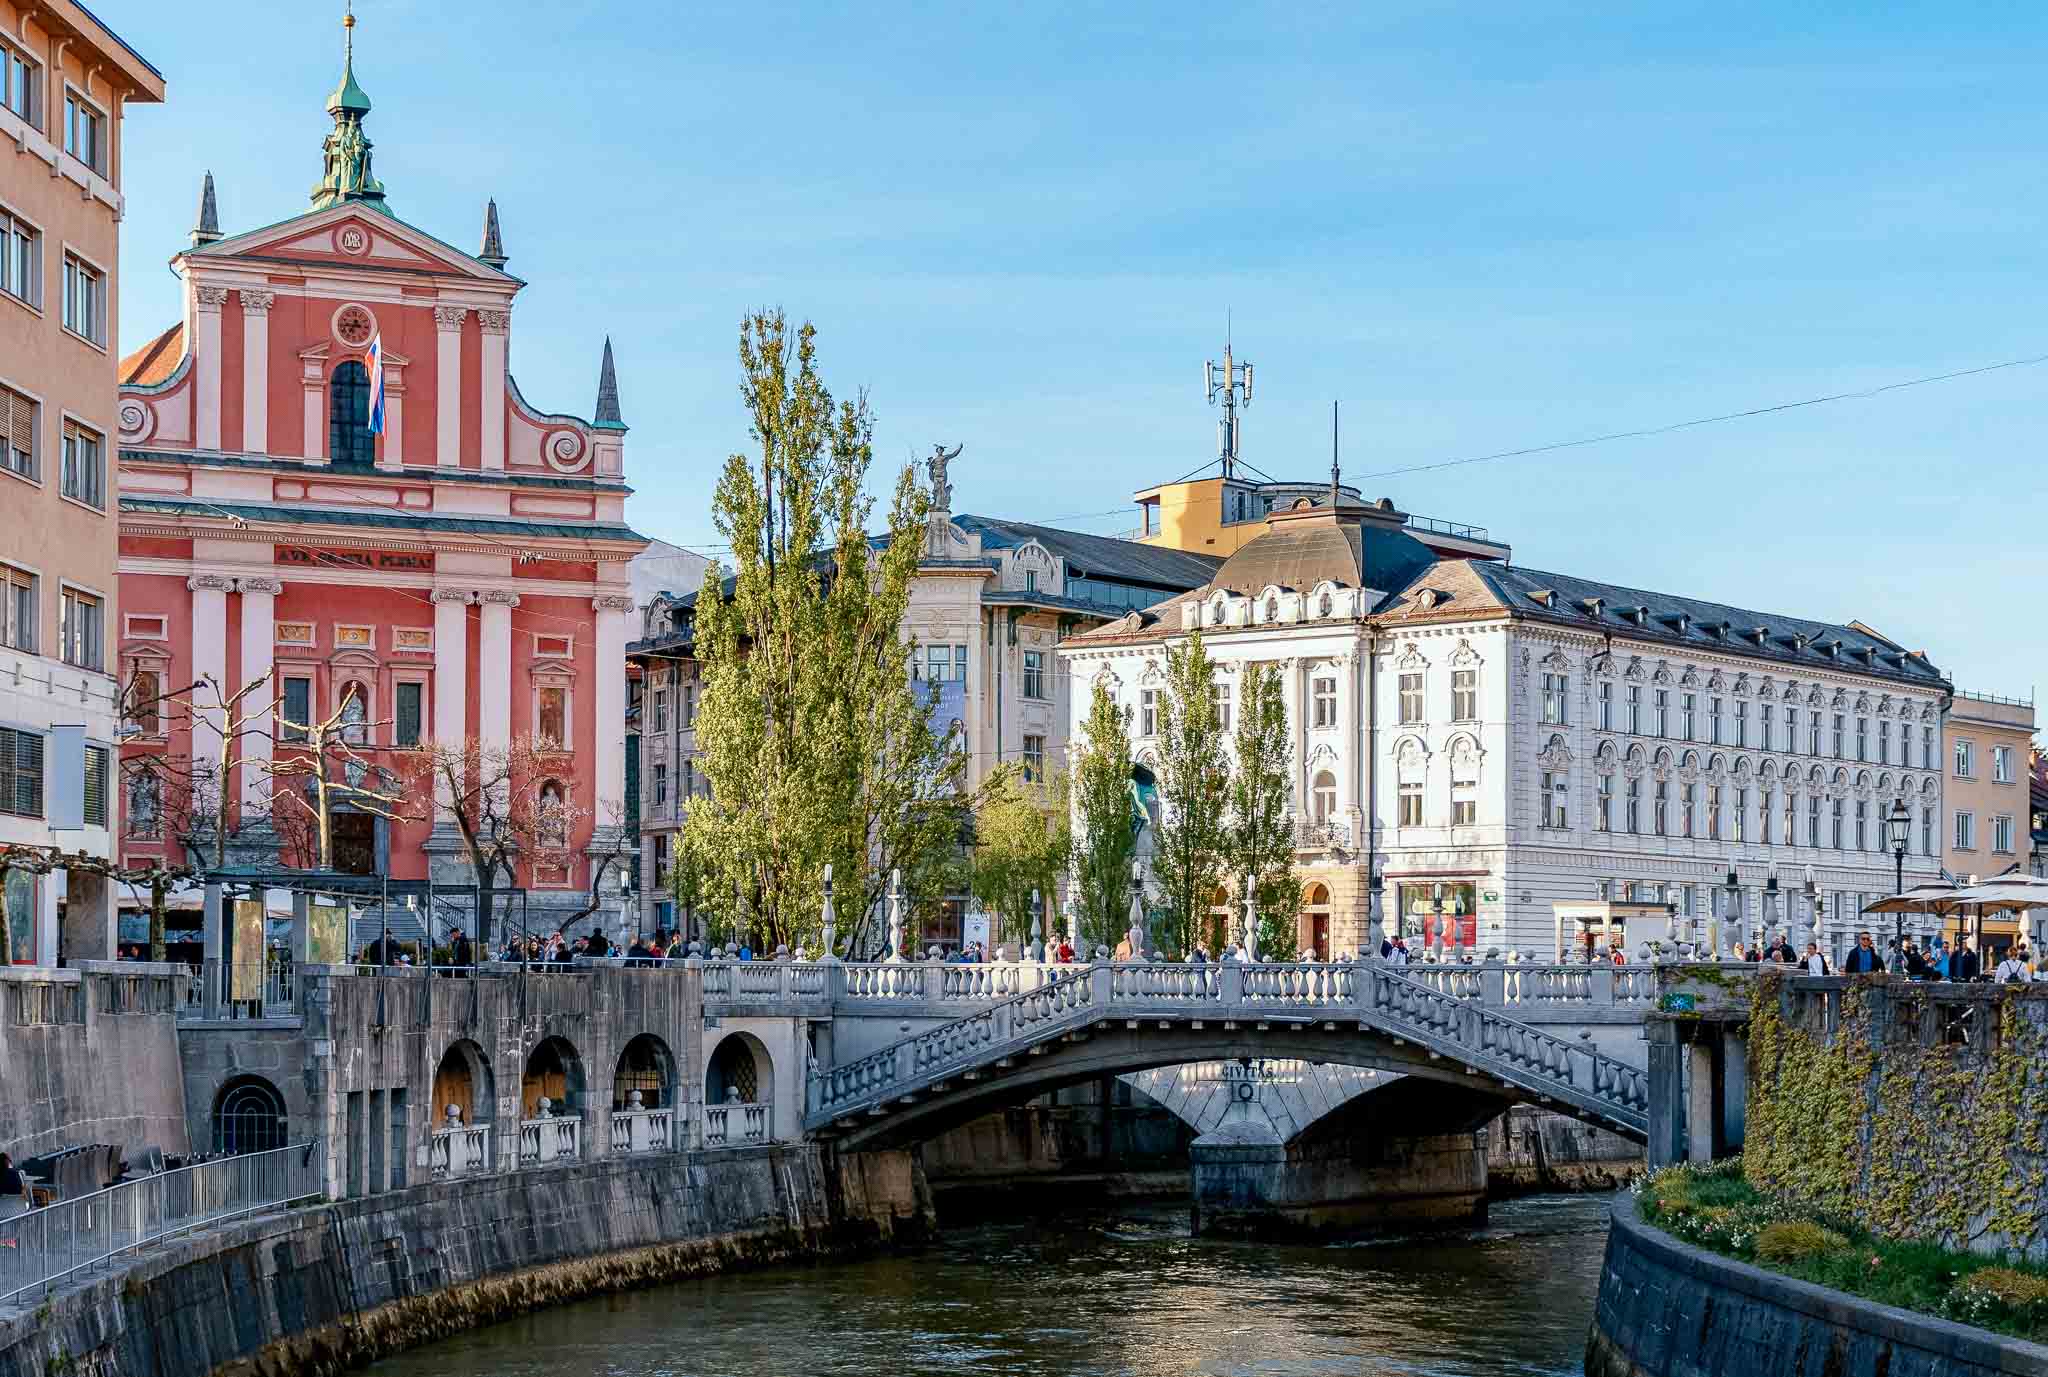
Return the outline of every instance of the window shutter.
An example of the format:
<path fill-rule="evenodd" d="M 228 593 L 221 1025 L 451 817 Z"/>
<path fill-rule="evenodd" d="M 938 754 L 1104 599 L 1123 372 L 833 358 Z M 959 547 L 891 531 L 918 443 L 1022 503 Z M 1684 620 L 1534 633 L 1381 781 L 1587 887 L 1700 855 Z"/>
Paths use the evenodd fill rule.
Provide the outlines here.
<path fill-rule="evenodd" d="M 84 796 L 84 818 L 88 826 L 107 826 L 107 797 L 106 793 L 108 754 L 104 747 L 88 747 L 85 753 Z"/>
<path fill-rule="evenodd" d="M 17 734 L 13 729 L 0 728 L 0 813 L 11 813 L 16 811 L 15 740 Z"/>
<path fill-rule="evenodd" d="M 27 398 L 9 389 L 0 389 L 0 399 L 6 402 L 8 440 L 11 447 L 33 456 L 38 452 L 35 442 L 35 404 Z"/>
<path fill-rule="evenodd" d="M 419 684 L 401 683 L 396 686 L 396 744 L 408 746 L 419 744 L 421 729 L 421 688 Z"/>

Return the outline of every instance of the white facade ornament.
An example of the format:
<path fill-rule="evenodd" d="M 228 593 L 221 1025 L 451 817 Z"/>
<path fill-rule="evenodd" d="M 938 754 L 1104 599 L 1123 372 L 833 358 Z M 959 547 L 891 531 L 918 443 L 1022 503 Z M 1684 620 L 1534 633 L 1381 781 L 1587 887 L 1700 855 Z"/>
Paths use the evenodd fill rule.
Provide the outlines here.
<path fill-rule="evenodd" d="M 1450 664 L 1454 667 L 1463 668 L 1476 666 L 1482 663 L 1482 658 L 1466 638 L 1460 638 L 1450 657 Z"/>
<path fill-rule="evenodd" d="M 1572 667 L 1569 657 L 1559 648 L 1553 648 L 1549 653 L 1545 655 L 1540 663 L 1547 670 L 1555 672 L 1566 672 Z"/>
<path fill-rule="evenodd" d="M 1536 757 L 1537 763 L 1547 770 L 1556 771 L 1566 770 L 1573 764 L 1573 757 L 1561 734 L 1553 734 L 1544 748 Z"/>
<path fill-rule="evenodd" d="M 1635 682 L 1641 682 L 1645 677 L 1645 671 L 1643 662 L 1640 656 L 1632 656 L 1623 675 L 1625 679 Z"/>
<path fill-rule="evenodd" d="M 1421 653 L 1416 643 L 1412 641 L 1405 643 L 1403 652 L 1396 663 L 1398 668 L 1404 670 L 1419 670 L 1428 668 L 1429 662 Z"/>

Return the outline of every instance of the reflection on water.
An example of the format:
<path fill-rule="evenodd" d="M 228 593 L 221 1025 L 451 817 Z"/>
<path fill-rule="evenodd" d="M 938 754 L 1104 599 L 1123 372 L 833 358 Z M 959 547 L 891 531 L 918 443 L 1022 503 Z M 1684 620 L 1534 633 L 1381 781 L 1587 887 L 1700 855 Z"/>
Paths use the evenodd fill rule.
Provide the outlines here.
<path fill-rule="evenodd" d="M 925 1251 L 850 1264 L 731 1275 L 579 1303 L 468 1335 L 377 1365 L 378 1377 L 780 1377 L 793 1374 L 1028 1374 L 1045 1377 L 1304 1377 L 1308 1374 L 1504 1375 L 1578 1376 L 1604 1245 L 1608 1196 L 1548 1196 L 1496 1204 L 1487 1228 L 1455 1235 L 1295 1247 L 1191 1239 L 1182 1208 L 1137 1206 L 947 1231 Z"/>

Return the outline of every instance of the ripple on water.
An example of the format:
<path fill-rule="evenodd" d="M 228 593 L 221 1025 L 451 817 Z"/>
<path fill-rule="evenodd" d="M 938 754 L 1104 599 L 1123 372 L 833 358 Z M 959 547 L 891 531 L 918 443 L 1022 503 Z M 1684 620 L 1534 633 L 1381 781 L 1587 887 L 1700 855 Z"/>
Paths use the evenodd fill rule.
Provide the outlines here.
<path fill-rule="evenodd" d="M 377 1377 L 772 1377 L 970 1373 L 984 1377 L 1577 1377 L 1603 1248 L 1608 1197 L 1536 1197 L 1495 1206 L 1488 1226 L 1454 1235 L 1410 1235 L 1343 1245 L 1233 1243 L 1190 1238 L 1183 1208 L 1114 1209 L 948 1231 L 923 1252 L 846 1264 L 717 1277 L 567 1306 L 463 1336 L 377 1365 Z"/>

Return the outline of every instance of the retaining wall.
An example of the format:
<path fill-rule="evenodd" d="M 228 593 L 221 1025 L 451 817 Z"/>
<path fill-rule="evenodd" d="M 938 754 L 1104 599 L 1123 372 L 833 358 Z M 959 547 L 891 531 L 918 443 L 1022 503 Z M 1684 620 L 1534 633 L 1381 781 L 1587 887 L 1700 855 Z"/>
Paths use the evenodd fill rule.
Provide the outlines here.
<path fill-rule="evenodd" d="M 0 968 L 0 1049 L 0 1148 L 19 1159 L 74 1145 L 104 1143 L 123 1148 L 157 1145 L 170 1153 L 185 1153 L 188 1143 L 176 1024 L 186 977 L 185 968 L 169 964 L 82 962 L 74 969 Z"/>
<path fill-rule="evenodd" d="M 0 1377 L 97 1377 L 148 1372 L 156 1377 L 303 1377 L 340 1372 L 386 1355 L 557 1302 L 727 1269 L 849 1254 L 923 1236 L 932 1209 L 918 1162 L 910 1153 L 865 1154 L 840 1160 L 817 1146 L 785 1146 L 609 1160 L 425 1185 L 248 1222 L 149 1256 L 129 1271 L 59 1295 L 43 1309 L 0 1320 Z"/>
<path fill-rule="evenodd" d="M 1776 1274 L 1684 1243 L 1640 1220 L 1632 1196 L 1623 1195 L 1615 1209 L 1585 1362 L 1586 1377 L 1849 1377 L 1865 1373 L 1893 1377 L 1982 1377 L 2048 1374 L 2048 1348 L 1863 1300 Z"/>

